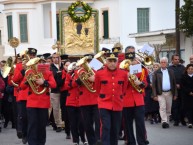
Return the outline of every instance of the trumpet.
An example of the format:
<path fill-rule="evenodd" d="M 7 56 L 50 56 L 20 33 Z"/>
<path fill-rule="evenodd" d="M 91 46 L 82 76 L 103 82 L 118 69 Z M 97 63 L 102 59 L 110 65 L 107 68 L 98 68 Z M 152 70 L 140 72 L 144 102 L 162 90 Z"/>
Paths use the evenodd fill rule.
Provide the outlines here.
<path fill-rule="evenodd" d="M 93 87 L 93 82 L 91 82 L 87 79 L 90 77 L 94 75 L 95 74 L 94 72 L 90 67 L 87 61 L 88 57 L 86 57 L 88 56 L 84 57 L 77 62 L 76 66 L 80 66 L 83 68 L 81 68 L 77 71 L 79 78 L 86 88 L 91 92 L 96 92 L 96 91 Z"/>

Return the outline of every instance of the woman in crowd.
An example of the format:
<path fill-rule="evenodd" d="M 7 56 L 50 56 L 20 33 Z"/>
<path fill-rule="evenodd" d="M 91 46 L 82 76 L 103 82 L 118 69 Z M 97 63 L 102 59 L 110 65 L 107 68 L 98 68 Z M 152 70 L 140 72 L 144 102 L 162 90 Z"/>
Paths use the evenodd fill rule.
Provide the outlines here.
<path fill-rule="evenodd" d="M 182 76 L 181 83 L 182 95 L 183 103 L 187 118 L 188 118 L 188 127 L 191 128 L 193 127 L 193 64 L 188 64 L 186 67 L 184 75 Z"/>

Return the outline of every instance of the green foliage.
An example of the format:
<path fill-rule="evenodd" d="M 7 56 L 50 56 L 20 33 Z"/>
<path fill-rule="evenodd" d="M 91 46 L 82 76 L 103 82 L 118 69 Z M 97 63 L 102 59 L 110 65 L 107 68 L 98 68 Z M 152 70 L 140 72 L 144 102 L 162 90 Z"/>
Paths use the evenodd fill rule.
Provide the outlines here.
<path fill-rule="evenodd" d="M 85 22 L 89 19 L 92 13 L 92 9 L 89 5 L 84 2 L 80 1 L 76 1 L 76 2 L 71 4 L 71 6 L 69 6 L 68 11 L 69 16 L 70 16 L 73 21 L 78 23 Z M 78 16 L 75 11 L 77 7 L 82 7 L 82 8 L 85 12 L 83 16 Z"/>
<path fill-rule="evenodd" d="M 179 12 L 179 17 L 181 22 L 179 26 L 179 29 L 184 32 L 187 37 L 189 37 L 193 36 L 193 0 L 184 0 L 185 4 L 180 8 L 178 12 Z"/>

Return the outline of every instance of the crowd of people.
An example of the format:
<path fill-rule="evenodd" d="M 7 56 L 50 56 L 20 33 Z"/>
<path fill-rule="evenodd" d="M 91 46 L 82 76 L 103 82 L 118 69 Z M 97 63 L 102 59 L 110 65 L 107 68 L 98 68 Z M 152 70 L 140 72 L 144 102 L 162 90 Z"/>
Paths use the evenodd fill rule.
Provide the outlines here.
<path fill-rule="evenodd" d="M 190 62 L 186 67 L 180 63 L 180 58 L 178 54 L 173 55 L 170 64 L 167 57 L 160 58 L 160 62 L 154 62 L 149 66 L 145 66 L 145 62 L 138 57 L 133 46 L 126 47 L 124 54 L 122 45 L 118 43 L 111 50 L 106 48 L 102 48 L 103 54 L 99 57 L 104 57 L 103 66 L 97 70 L 92 69 L 87 65 L 93 58 L 95 54 L 87 54 L 81 59 L 76 62 L 67 55 L 60 55 L 57 53 L 50 54 L 48 53 L 37 56 L 37 50 L 34 48 L 29 48 L 23 53 L 18 54 L 15 60 L 15 66 L 10 69 L 8 74 L 5 78 L 5 69 L 8 61 L 2 60 L 0 66 L 1 73 L 0 78 L 0 121 L 4 124 L 0 124 L 0 132 L 9 125 L 11 121 L 12 128 L 16 129 L 17 138 L 22 139 L 23 144 L 36 145 L 45 145 L 46 141 L 46 126 L 52 125 L 54 131 L 59 132 L 65 129 L 66 139 L 72 139 L 72 144 L 77 145 L 81 142 L 85 145 L 118 145 L 118 139 L 125 140 L 125 145 L 145 145 L 150 143 L 147 138 L 148 134 L 145 124 L 145 120 L 149 120 L 151 124 L 156 124 L 161 123 L 162 128 L 166 129 L 169 128 L 172 120 L 175 127 L 181 124 L 189 128 L 193 128 L 193 55 L 190 56 Z M 143 70 L 135 74 L 130 74 L 129 65 L 141 64 Z M 135 125 L 136 134 L 134 132 L 134 121 Z"/>

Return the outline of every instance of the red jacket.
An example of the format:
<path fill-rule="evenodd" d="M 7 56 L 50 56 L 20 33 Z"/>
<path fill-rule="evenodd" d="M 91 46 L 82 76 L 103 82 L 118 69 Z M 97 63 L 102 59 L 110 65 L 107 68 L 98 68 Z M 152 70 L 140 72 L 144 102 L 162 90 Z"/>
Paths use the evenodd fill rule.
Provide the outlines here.
<path fill-rule="evenodd" d="M 65 84 L 65 88 L 68 90 L 68 95 L 66 101 L 66 106 L 71 106 L 78 107 L 79 105 L 78 106 L 79 102 L 79 91 L 78 86 L 76 82 L 76 81 L 78 78 L 77 74 L 76 73 L 76 72 L 72 75 L 68 73 L 66 76 Z"/>
<path fill-rule="evenodd" d="M 3 92 L 5 88 L 5 84 L 2 78 L 0 76 L 0 99 L 2 99 L 3 98 L 2 93 Z"/>
<path fill-rule="evenodd" d="M 65 83 L 67 72 L 64 70 L 62 70 L 62 81 L 63 83 L 61 88 L 59 89 L 62 91 L 68 90 L 65 88 Z"/>
<path fill-rule="evenodd" d="M 21 80 L 18 76 L 19 73 L 22 69 L 22 63 L 17 63 L 14 71 L 14 74 L 11 76 L 10 81 L 13 86 L 13 82 L 17 84 L 21 83 L 22 79 Z M 19 88 L 14 86 L 14 96 L 16 97 L 16 101 L 17 100 L 19 89 Z"/>
<path fill-rule="evenodd" d="M 39 86 L 38 91 L 44 90 L 42 89 L 46 87 L 46 91 L 42 94 L 39 95 L 34 93 L 31 88 L 28 84 L 29 83 L 25 83 L 27 82 L 26 77 L 25 77 L 21 83 L 21 89 L 26 89 L 28 86 L 29 88 L 27 100 L 27 107 L 38 108 L 49 108 L 50 106 L 50 97 L 49 88 L 54 88 L 56 87 L 56 83 L 52 73 L 51 71 L 47 71 L 43 73 L 43 76 L 45 80 L 43 85 Z M 26 72 L 25 76 L 27 76 L 31 73 L 33 73 L 33 70 L 30 70 Z"/>
<path fill-rule="evenodd" d="M 140 106 L 144 105 L 144 96 L 143 92 L 142 94 L 138 92 L 132 87 L 130 83 L 129 84 L 126 91 L 126 95 L 123 100 L 124 104 L 122 105 L 125 107 L 129 107 Z M 146 75 L 147 74 L 143 74 L 144 76 L 143 75 L 143 80 L 142 80 L 145 85 L 145 87 L 147 86 Z M 140 78 L 142 74 L 143 73 L 140 73 L 136 74 L 137 77 Z"/>
<path fill-rule="evenodd" d="M 111 110 L 116 111 L 122 111 L 123 105 L 123 98 L 125 94 L 126 89 L 128 84 L 128 81 L 127 72 L 123 70 L 117 69 L 114 71 L 110 71 L 106 68 L 97 71 L 95 77 L 95 86 L 97 91 L 98 97 L 98 108 L 102 108 Z"/>

